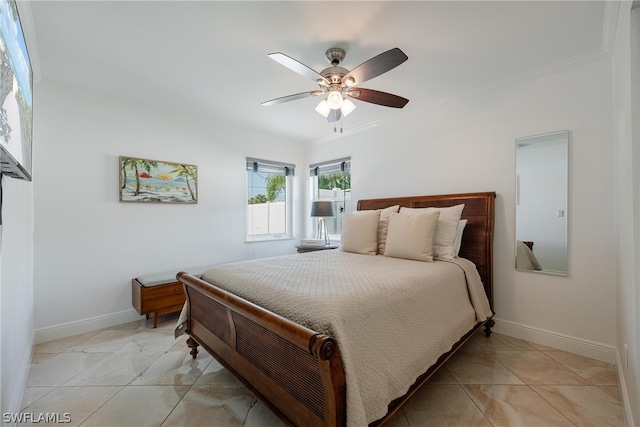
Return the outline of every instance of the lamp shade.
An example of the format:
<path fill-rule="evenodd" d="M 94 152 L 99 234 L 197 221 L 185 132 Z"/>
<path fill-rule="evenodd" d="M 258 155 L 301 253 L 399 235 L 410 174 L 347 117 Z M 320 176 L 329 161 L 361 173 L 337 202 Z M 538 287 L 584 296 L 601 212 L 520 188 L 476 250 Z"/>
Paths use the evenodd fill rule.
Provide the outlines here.
<path fill-rule="evenodd" d="M 343 98 L 340 92 L 336 91 L 331 91 L 326 99 L 328 104 L 331 109 L 338 109 L 342 106 L 343 102 Z"/>
<path fill-rule="evenodd" d="M 328 116 L 331 109 L 327 101 L 326 100 L 322 100 L 317 106 L 315 110 L 320 114 L 325 117 L 327 117 Z"/>
<path fill-rule="evenodd" d="M 345 117 L 353 111 L 356 107 L 354 103 L 348 99 L 344 99 L 341 109 L 342 115 Z"/>
<path fill-rule="evenodd" d="M 311 217 L 334 217 L 335 215 L 334 203 L 331 201 L 313 201 L 311 208 Z"/>

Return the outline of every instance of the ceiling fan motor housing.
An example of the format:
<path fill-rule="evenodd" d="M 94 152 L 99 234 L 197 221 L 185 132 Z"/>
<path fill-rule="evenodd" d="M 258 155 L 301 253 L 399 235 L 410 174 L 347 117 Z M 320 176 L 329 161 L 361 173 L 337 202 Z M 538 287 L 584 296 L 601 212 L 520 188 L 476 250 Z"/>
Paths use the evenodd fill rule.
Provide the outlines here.
<path fill-rule="evenodd" d="M 333 65 L 334 67 L 340 64 L 344 59 L 346 53 L 345 50 L 341 49 L 342 48 L 332 47 L 334 48 L 330 48 L 325 52 L 325 56 L 329 63 Z"/>
<path fill-rule="evenodd" d="M 328 80 L 333 84 L 340 84 L 342 76 L 343 77 L 350 71 L 342 67 L 333 66 L 335 67 L 329 67 L 321 71 L 320 74 Z"/>
<path fill-rule="evenodd" d="M 344 59 L 345 55 L 345 51 L 340 48 L 333 47 L 328 49 L 325 53 L 325 57 L 332 66 L 324 69 L 320 73 L 329 83 L 331 87 L 329 90 L 336 90 L 341 91 L 341 83 L 342 77 L 348 74 L 349 70 L 338 66 Z"/>

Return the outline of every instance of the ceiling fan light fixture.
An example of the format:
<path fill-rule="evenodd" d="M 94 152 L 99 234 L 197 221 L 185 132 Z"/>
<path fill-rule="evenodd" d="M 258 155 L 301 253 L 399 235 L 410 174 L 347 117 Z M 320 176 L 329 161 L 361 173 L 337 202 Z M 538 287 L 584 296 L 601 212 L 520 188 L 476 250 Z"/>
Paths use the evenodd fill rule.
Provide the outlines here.
<path fill-rule="evenodd" d="M 346 117 L 349 114 L 354 110 L 356 109 L 356 105 L 351 101 L 348 99 L 344 99 L 343 104 L 341 108 L 342 115 Z"/>
<path fill-rule="evenodd" d="M 340 92 L 336 91 L 331 91 L 328 96 L 326 100 L 328 104 L 331 109 L 340 109 L 343 103 L 343 98 Z"/>
<path fill-rule="evenodd" d="M 352 87 L 351 86 L 355 85 L 355 79 L 353 77 L 349 77 L 345 80 L 344 84 L 348 87 Z"/>
<path fill-rule="evenodd" d="M 323 100 L 317 105 L 318 106 L 314 109 L 325 118 L 329 115 L 331 108 L 328 103 L 327 100 Z"/>

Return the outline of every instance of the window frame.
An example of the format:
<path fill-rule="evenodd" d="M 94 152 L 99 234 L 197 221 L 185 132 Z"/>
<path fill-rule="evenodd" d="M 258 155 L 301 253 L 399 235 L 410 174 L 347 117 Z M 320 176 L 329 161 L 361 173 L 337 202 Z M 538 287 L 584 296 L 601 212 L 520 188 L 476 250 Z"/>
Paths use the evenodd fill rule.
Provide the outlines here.
<path fill-rule="evenodd" d="M 295 175 L 295 165 L 288 163 L 247 157 L 245 169 L 246 170 L 245 203 L 245 242 L 255 242 L 290 240 L 294 238 L 293 221 L 293 178 Z M 252 196 L 250 190 L 252 182 L 250 177 L 252 173 L 256 174 L 260 172 L 273 175 L 282 175 L 285 177 L 284 198 L 285 206 L 284 225 L 285 233 L 250 234 L 250 205 L 249 201 Z"/>
<path fill-rule="evenodd" d="M 340 241 L 342 226 L 342 214 L 351 209 L 346 205 L 351 205 L 351 157 L 346 157 L 309 165 L 309 187 L 310 201 L 319 200 L 331 200 L 336 202 L 336 222 L 334 230 L 330 230 L 329 235 L 331 241 Z M 326 175 L 343 172 L 349 174 L 349 189 L 342 189 L 342 198 L 338 197 L 330 198 L 320 196 L 319 181 L 318 177 L 322 175 Z M 313 230 L 317 229 L 317 223 L 318 219 L 311 217 Z"/>

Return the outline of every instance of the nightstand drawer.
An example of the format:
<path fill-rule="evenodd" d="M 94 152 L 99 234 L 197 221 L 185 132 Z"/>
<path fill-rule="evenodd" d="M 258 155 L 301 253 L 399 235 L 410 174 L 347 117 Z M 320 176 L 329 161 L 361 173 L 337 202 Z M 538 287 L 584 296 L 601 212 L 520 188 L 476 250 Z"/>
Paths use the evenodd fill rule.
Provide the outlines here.
<path fill-rule="evenodd" d="M 185 302 L 186 298 L 184 292 L 183 285 L 178 282 L 169 284 L 153 286 L 151 287 L 142 287 L 142 293 L 143 295 L 141 308 L 143 314 L 146 312 L 150 312 L 171 306 L 182 304 Z"/>
<path fill-rule="evenodd" d="M 186 300 L 186 296 L 184 292 L 183 285 L 175 280 L 164 283 L 157 283 L 150 286 L 144 286 L 136 279 L 132 279 L 132 304 L 139 314 L 146 315 L 154 312 L 154 328 L 157 322 L 157 317 L 158 313 L 168 313 L 172 311 L 179 311 Z"/>

